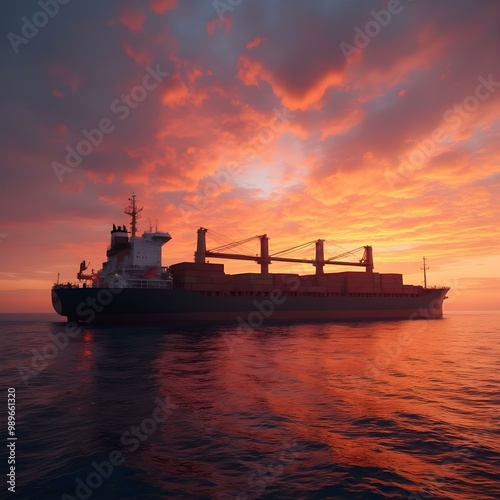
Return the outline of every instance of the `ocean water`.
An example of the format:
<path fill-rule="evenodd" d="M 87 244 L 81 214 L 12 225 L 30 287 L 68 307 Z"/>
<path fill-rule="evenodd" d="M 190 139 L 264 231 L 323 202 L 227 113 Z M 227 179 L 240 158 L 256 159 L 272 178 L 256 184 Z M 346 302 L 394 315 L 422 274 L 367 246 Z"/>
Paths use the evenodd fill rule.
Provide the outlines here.
<path fill-rule="evenodd" d="M 237 329 L 235 324 L 178 326 L 150 325 L 107 326 L 87 325 L 67 336 L 62 318 L 54 315 L 0 315 L 2 403 L 2 435 L 7 436 L 7 393 L 15 389 L 15 442 L 14 456 L 15 494 L 7 490 L 9 477 L 2 473 L 1 498 L 32 499 L 342 499 L 500 499 L 500 314 L 447 313 L 444 320 L 264 325 L 252 331 Z M 8 470 L 7 456 L 1 455 L 2 471 Z"/>

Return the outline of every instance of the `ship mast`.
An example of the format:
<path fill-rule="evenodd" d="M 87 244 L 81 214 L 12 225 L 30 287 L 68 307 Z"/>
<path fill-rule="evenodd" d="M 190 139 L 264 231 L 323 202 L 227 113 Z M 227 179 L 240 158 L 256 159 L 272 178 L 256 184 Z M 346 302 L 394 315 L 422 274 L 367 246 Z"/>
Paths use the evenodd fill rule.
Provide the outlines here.
<path fill-rule="evenodd" d="M 129 197 L 130 205 L 125 209 L 125 213 L 131 216 L 132 220 L 131 225 L 132 237 L 135 237 L 137 229 L 137 220 L 141 217 L 140 213 L 143 209 L 143 207 L 138 208 L 136 204 L 136 196 L 134 192 L 131 199 Z"/>
<path fill-rule="evenodd" d="M 423 270 L 424 278 L 424 289 L 428 288 L 427 287 L 427 285 L 426 270 L 427 270 L 430 268 L 426 266 L 426 258 L 424 255 L 423 260 L 423 266 L 421 269 Z"/>

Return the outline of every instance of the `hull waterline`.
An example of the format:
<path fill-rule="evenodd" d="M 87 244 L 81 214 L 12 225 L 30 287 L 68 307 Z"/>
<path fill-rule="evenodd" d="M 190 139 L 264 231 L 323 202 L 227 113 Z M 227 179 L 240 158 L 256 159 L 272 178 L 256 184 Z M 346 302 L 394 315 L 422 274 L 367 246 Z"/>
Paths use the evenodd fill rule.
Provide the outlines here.
<path fill-rule="evenodd" d="M 211 296 L 180 289 L 159 290 L 149 289 L 117 289 L 112 291 L 107 288 L 61 288 L 52 290 L 52 301 L 55 310 L 70 321 L 90 323 L 208 321 L 234 321 L 251 325 L 260 323 L 264 320 L 329 320 L 338 321 L 351 320 L 424 319 L 442 319 L 442 303 L 448 289 L 433 289 L 420 296 L 397 297 L 386 295 L 364 297 L 359 294 L 330 296 L 326 297 L 288 296 L 277 292 L 268 296 Z"/>

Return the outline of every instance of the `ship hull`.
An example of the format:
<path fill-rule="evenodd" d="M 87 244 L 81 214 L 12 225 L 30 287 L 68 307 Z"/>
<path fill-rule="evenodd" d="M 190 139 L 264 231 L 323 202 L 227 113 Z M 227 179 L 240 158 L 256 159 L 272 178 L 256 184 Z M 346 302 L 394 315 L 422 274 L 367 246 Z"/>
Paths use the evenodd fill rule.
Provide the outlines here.
<path fill-rule="evenodd" d="M 266 321 L 287 320 L 327 320 L 338 321 L 361 320 L 414 319 L 442 319 L 442 303 L 449 288 L 430 289 L 419 295 L 408 296 L 392 294 L 371 294 L 367 296 L 360 294 L 340 294 L 333 296 L 316 296 L 286 295 L 278 290 L 266 296 L 254 296 L 208 295 L 182 289 L 146 289 L 126 288 L 120 289 L 98 288 L 53 288 L 52 293 L 52 302 L 56 312 L 71 321 L 90 323 L 149 322 L 205 321 L 234 321 L 243 326 L 257 327 Z"/>

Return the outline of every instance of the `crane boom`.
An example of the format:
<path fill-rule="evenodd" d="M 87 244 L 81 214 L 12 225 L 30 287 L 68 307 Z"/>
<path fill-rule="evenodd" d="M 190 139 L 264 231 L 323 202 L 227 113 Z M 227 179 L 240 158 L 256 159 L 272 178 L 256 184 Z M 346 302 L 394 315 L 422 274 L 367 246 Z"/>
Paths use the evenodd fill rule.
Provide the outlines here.
<path fill-rule="evenodd" d="M 266 234 L 258 236 L 255 236 L 234 242 L 227 243 L 211 250 L 206 250 L 206 228 L 198 228 L 198 234 L 197 249 L 195 253 L 195 262 L 200 263 L 204 263 L 207 257 L 240 260 L 249 260 L 257 262 L 261 267 L 261 274 L 269 274 L 269 265 L 273 262 L 283 262 L 311 264 L 316 267 L 316 274 L 323 274 L 323 268 L 326 264 L 331 265 L 354 266 L 365 267 L 367 272 L 373 271 L 372 247 L 368 246 L 358 248 L 352 251 L 346 252 L 334 258 L 324 260 L 324 250 L 323 246 L 324 240 L 321 239 L 309 242 L 269 255 L 268 238 Z M 225 251 L 253 240 L 260 239 L 260 254 L 251 255 L 226 253 Z M 307 259 L 287 257 L 281 256 L 295 250 L 305 248 L 313 243 L 316 245 L 316 255 L 314 259 Z M 362 249 L 364 249 L 363 257 L 357 262 L 348 262 L 339 259 L 353 254 Z"/>
<path fill-rule="evenodd" d="M 222 245 L 211 250 L 209 251 L 212 252 L 219 252 L 227 250 L 244 244 L 248 242 L 259 238 L 261 236 L 258 235 L 234 242 L 231 242 L 224 245 Z"/>

